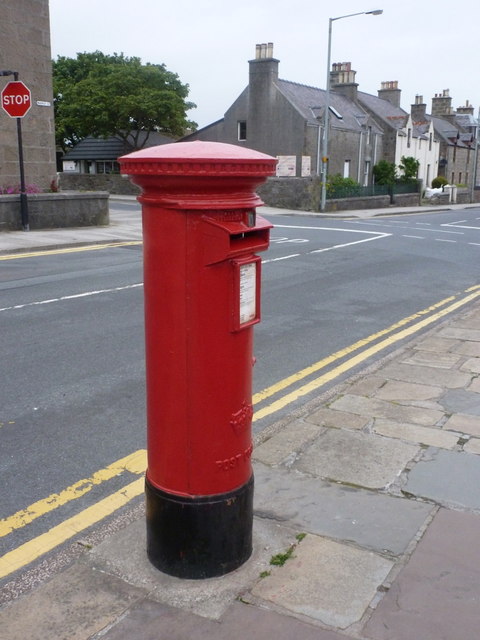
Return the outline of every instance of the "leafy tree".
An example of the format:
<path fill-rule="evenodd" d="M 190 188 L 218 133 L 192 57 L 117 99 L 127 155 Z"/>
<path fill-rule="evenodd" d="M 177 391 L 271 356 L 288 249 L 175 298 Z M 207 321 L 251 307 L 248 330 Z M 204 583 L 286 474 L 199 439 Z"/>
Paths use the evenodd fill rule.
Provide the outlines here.
<path fill-rule="evenodd" d="M 375 180 L 375 184 L 382 185 L 393 185 L 396 180 L 396 168 L 394 163 L 391 163 L 385 160 L 380 160 L 373 168 L 373 173 Z"/>
<path fill-rule="evenodd" d="M 420 163 L 418 160 L 413 157 L 409 157 L 401 156 L 401 162 L 399 167 L 403 174 L 401 177 L 401 182 L 410 182 L 416 180 Z"/>
<path fill-rule="evenodd" d="M 143 64 L 138 57 L 125 57 L 123 53 L 110 55 L 97 51 L 92 53 L 78 53 L 76 58 L 59 57 L 53 63 L 53 79 L 56 135 L 57 144 L 63 148 L 69 147 L 88 135 L 100 137 L 118 136 L 134 149 L 144 146 L 150 133 L 156 131 L 166 135 L 181 136 L 188 129 L 196 129 L 196 123 L 187 120 L 186 112 L 196 106 L 187 100 L 189 89 L 188 85 L 182 84 L 177 74 L 167 70 L 164 64 Z M 147 132 L 140 145 L 139 138 L 140 132 Z"/>

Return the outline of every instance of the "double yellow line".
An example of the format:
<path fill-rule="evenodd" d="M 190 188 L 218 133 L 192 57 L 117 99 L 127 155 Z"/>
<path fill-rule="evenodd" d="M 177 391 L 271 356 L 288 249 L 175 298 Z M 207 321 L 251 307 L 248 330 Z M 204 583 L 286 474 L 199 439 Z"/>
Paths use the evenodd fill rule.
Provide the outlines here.
<path fill-rule="evenodd" d="M 0 557 L 0 579 L 22 568 L 84 530 L 100 521 L 143 492 L 144 488 L 143 474 L 146 467 L 146 450 L 139 450 L 94 473 L 91 477 L 79 481 L 57 494 L 53 494 L 0 521 L 0 537 L 5 536 L 29 524 L 38 518 L 69 502 L 84 495 L 94 487 L 122 473 L 127 472 L 143 476 L 30 541 L 23 544 Z M 254 395 L 253 400 L 256 405 L 313 375 L 358 350 L 362 351 L 321 375 L 287 393 L 271 403 L 256 411 L 253 419 L 257 421 L 275 413 L 355 367 L 385 349 L 414 334 L 480 297 L 480 284 L 468 289 L 456 296 L 451 296 L 380 331 L 301 370 Z"/>
<path fill-rule="evenodd" d="M 389 334 L 394 334 L 368 348 L 306 384 L 283 396 L 276 401 L 256 411 L 253 420 L 257 421 L 279 411 L 283 408 L 328 383 L 362 363 L 371 357 L 425 328 L 458 309 L 480 297 L 480 284 L 463 291 L 461 296 L 451 296 L 425 309 L 405 318 L 385 329 L 355 343 L 345 349 L 339 351 L 280 381 L 268 388 L 254 395 L 253 402 L 257 404 L 334 363 L 339 360 Z"/>
<path fill-rule="evenodd" d="M 52 249 L 37 250 L 29 252 L 13 253 L 0 255 L 0 261 L 14 260 L 26 258 L 76 253 L 80 252 L 100 250 L 105 249 L 139 245 L 143 244 L 141 240 L 137 241 L 124 241 L 104 243 L 86 245 Z"/>

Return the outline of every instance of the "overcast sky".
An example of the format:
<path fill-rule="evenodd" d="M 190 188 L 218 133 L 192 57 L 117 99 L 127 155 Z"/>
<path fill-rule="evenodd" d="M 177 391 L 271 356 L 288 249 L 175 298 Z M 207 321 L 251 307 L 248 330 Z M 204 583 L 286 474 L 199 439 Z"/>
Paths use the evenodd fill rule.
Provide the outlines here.
<path fill-rule="evenodd" d="M 254 58 L 256 43 L 274 42 L 274 56 L 280 60 L 279 74 L 282 79 L 325 88 L 329 18 L 374 9 L 384 9 L 380 16 L 362 15 L 335 21 L 333 27 L 331 63 L 351 61 L 360 90 L 376 95 L 382 81 L 397 80 L 402 91 L 401 106 L 408 111 L 417 94 L 422 95 L 430 113 L 432 96 L 449 88 L 453 107 L 463 106 L 467 100 L 474 105 L 476 116 L 480 102 L 478 26 L 480 15 L 480 3 L 476 0 L 465 0 L 456 4 L 450 0 L 381 0 L 372 4 L 367 0 L 338 0 L 334 3 L 312 0 L 84 0 L 77 2 L 50 0 L 52 58 L 62 55 L 74 58 L 77 52 L 123 53 L 128 56 L 139 56 L 143 62 L 162 63 L 190 86 L 190 98 L 198 107 L 187 114 L 202 127 L 220 118 L 248 83 L 248 60 Z"/>

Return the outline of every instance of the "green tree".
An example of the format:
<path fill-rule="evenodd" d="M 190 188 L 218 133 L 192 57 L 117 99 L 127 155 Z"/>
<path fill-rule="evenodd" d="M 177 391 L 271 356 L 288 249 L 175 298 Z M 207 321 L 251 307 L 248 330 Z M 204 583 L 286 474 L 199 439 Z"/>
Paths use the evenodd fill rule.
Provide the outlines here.
<path fill-rule="evenodd" d="M 401 182 L 410 182 L 416 180 L 420 163 L 418 160 L 413 157 L 409 157 L 401 156 L 401 162 L 399 167 L 403 174 L 401 177 Z"/>
<path fill-rule="evenodd" d="M 373 168 L 373 173 L 375 180 L 375 184 L 382 185 L 393 185 L 396 180 L 396 168 L 394 163 L 391 163 L 385 160 L 380 160 Z"/>
<path fill-rule="evenodd" d="M 142 144 L 146 143 L 150 133 L 155 131 L 166 135 L 181 136 L 189 129 L 196 129 L 196 123 L 189 121 L 185 112 L 196 106 L 187 100 L 189 89 L 188 85 L 182 84 L 177 74 L 167 70 L 164 64 L 143 64 L 138 57 L 126 57 L 122 54 L 108 55 L 98 51 L 91 53 L 78 53 L 76 58 L 59 57 L 53 63 L 53 79 L 56 139 L 58 145 L 64 149 L 89 135 L 100 137 L 118 136 L 133 148 L 139 148 L 139 132 L 146 132 Z"/>

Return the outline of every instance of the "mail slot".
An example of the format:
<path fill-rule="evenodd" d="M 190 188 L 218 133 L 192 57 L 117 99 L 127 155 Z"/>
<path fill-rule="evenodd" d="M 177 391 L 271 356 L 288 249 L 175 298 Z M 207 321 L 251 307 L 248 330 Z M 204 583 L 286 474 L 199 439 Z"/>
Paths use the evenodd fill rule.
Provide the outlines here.
<path fill-rule="evenodd" d="M 254 189 L 275 172 L 276 159 L 255 151 L 221 143 L 187 142 L 164 145 L 135 152 L 119 159 L 121 171 L 143 190 L 138 200 L 142 203 L 147 402 L 147 436 L 148 466 L 146 476 L 147 552 L 152 564 L 168 574 L 186 578 L 203 578 L 223 575 L 244 563 L 251 554 L 253 513 L 252 432 L 252 389 L 253 327 L 261 318 L 261 259 L 257 254 L 268 248 L 271 224 L 256 213 L 256 207 L 263 204 Z"/>

